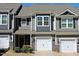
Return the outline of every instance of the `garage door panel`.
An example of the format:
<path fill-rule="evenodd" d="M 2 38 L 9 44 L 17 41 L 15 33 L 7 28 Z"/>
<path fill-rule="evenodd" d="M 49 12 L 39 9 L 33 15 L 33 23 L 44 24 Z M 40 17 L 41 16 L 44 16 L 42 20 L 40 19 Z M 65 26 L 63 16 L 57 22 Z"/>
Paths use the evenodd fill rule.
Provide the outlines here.
<path fill-rule="evenodd" d="M 77 45 L 76 40 L 72 40 L 71 38 L 71 42 L 69 39 L 69 42 L 67 38 L 67 40 L 64 40 L 64 39 L 60 41 L 60 51 L 63 52 L 76 52 L 77 48 L 77 46 L 76 43 Z"/>
<path fill-rule="evenodd" d="M 38 39 L 37 40 L 37 50 L 52 50 L 52 40 L 50 39 L 44 38 L 40 38 Z"/>
<path fill-rule="evenodd" d="M 10 48 L 9 47 L 9 40 L 8 36 L 2 36 L 4 37 L 0 37 L 0 49 Z"/>

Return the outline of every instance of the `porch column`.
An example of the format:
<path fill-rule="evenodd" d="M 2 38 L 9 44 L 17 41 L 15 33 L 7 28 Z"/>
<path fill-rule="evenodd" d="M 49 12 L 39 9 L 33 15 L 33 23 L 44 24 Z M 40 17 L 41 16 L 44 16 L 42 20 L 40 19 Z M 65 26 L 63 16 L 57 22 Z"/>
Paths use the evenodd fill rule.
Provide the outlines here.
<path fill-rule="evenodd" d="M 25 42 L 26 42 L 25 35 L 24 37 L 24 45 L 26 45 Z"/>
<path fill-rule="evenodd" d="M 54 16 L 54 23 L 53 21 L 54 25 L 53 23 L 53 29 L 56 30 L 56 16 Z"/>
<path fill-rule="evenodd" d="M 59 44 L 58 43 L 57 40 L 57 36 L 55 34 L 55 45 Z"/>
<path fill-rule="evenodd" d="M 19 46 L 19 35 L 18 37 L 18 48 Z"/>
<path fill-rule="evenodd" d="M 14 33 L 13 35 L 13 50 L 14 50 L 16 46 L 15 47 L 16 42 L 15 41 L 15 37 L 16 37 Z"/>
<path fill-rule="evenodd" d="M 30 33 L 30 47 L 32 47 L 32 35 Z"/>

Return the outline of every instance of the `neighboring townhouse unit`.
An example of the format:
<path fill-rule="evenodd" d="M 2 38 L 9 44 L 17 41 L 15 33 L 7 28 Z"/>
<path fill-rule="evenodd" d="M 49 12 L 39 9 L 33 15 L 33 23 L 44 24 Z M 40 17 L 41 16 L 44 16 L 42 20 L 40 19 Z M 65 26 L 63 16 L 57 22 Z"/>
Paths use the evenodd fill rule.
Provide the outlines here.
<path fill-rule="evenodd" d="M 34 50 L 39 51 L 45 51 L 49 50 L 52 51 L 67 52 L 78 52 L 79 50 L 79 9 L 68 5 L 50 5 L 35 4 L 30 7 L 23 7 L 19 13 L 16 17 L 16 21 L 17 23 L 15 27 L 13 27 L 18 29 L 15 32 L 15 37 L 14 42 L 15 46 L 13 47 L 18 47 L 22 48 L 23 45 L 31 45 L 29 46 L 33 47 Z"/>
<path fill-rule="evenodd" d="M 0 3 L 0 49 L 2 49 L 13 48 L 13 39 L 14 25 L 14 19 L 15 15 L 17 15 L 22 6 L 20 4 L 12 3 L 13 4 L 9 3 Z"/>

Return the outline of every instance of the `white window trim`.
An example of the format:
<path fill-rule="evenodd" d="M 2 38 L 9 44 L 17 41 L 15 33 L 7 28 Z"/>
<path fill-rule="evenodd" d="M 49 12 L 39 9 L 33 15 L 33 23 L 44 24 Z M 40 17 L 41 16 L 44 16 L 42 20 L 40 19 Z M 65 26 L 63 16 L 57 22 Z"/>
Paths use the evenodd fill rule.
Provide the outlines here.
<path fill-rule="evenodd" d="M 1 22 L 0 25 L 8 25 L 8 21 L 6 24 L 2 24 L 2 17 L 3 15 L 7 15 L 7 22 L 9 18 L 8 19 L 9 15 L 7 14 L 0 14 L 1 18 Z"/>
<path fill-rule="evenodd" d="M 72 23 L 72 27 L 68 27 L 68 17 L 66 20 L 66 27 L 62 27 L 62 18 L 61 21 L 61 29 L 73 29 L 73 20 Z"/>
<path fill-rule="evenodd" d="M 49 23 L 50 24 L 48 19 L 48 25 L 44 25 L 44 17 L 48 17 L 50 20 L 50 16 L 40 16 L 36 16 L 36 20 L 37 18 L 38 17 L 42 17 L 42 25 L 38 25 L 38 22 L 36 25 L 39 27 L 44 27 L 42 26 L 47 27 L 49 27 Z M 39 20 L 37 20 L 37 21 L 38 21 Z"/>

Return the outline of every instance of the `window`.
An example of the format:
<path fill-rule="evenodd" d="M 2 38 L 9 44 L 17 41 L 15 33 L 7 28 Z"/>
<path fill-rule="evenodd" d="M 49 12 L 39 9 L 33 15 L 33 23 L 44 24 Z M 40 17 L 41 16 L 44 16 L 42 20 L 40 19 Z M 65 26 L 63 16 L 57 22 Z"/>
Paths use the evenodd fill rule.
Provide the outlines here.
<path fill-rule="evenodd" d="M 44 17 L 44 25 L 48 25 L 48 21 L 49 17 Z"/>
<path fill-rule="evenodd" d="M 68 27 L 71 28 L 73 27 L 73 21 L 74 20 L 70 19 L 68 21 Z"/>
<path fill-rule="evenodd" d="M 66 28 L 66 19 L 62 19 L 62 28 Z"/>
<path fill-rule="evenodd" d="M 38 19 L 37 23 L 38 25 L 42 25 L 42 17 L 37 17 L 37 21 Z"/>
<path fill-rule="evenodd" d="M 30 25 L 29 23 L 31 22 L 26 20 L 27 19 L 22 19 L 21 24 L 21 26 L 25 26 Z"/>
<path fill-rule="evenodd" d="M 21 24 L 21 26 L 26 26 L 26 20 L 22 19 Z"/>
<path fill-rule="evenodd" d="M 29 21 L 27 21 L 27 25 L 29 25 Z"/>
<path fill-rule="evenodd" d="M 8 16 L 7 14 L 0 14 L 0 25 L 3 24 L 7 24 Z"/>
<path fill-rule="evenodd" d="M 7 15 L 2 15 L 2 24 L 6 24 L 7 22 Z"/>
<path fill-rule="evenodd" d="M 73 28 L 73 19 L 62 19 L 61 22 L 61 27 L 64 28 Z"/>
<path fill-rule="evenodd" d="M 49 20 L 49 16 L 37 16 L 37 25 L 40 26 L 48 26 L 49 25 L 49 21 L 47 20 Z"/>

